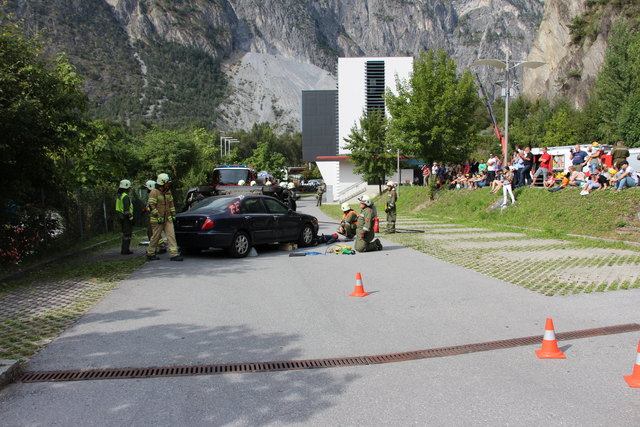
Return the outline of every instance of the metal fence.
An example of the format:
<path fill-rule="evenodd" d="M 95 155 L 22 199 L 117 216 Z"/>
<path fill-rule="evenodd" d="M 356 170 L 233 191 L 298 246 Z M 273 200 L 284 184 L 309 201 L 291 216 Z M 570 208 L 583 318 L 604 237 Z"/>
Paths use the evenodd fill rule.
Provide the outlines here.
<path fill-rule="evenodd" d="M 61 196 L 49 196 L 43 191 L 38 199 L 27 205 L 11 207 L 13 211 L 3 215 L 0 231 L 0 264 L 16 264 L 45 251 L 53 246 L 63 245 L 67 242 L 83 241 L 105 233 L 118 232 L 122 229 L 115 208 L 116 192 L 96 189 L 78 189 Z M 148 196 L 147 189 L 136 189 L 129 192 L 134 208 L 134 226 L 146 226 L 148 214 L 144 212 Z M 186 193 L 180 189 L 172 190 L 177 211 L 181 211 Z"/>

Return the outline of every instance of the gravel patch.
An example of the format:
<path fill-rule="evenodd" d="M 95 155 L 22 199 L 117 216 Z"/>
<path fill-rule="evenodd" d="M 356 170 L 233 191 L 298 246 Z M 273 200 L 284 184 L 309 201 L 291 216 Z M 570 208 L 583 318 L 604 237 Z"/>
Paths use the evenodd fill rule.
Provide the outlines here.
<path fill-rule="evenodd" d="M 499 232 L 488 232 L 486 233 L 466 233 L 444 234 L 430 235 L 429 238 L 431 240 L 462 240 L 466 239 L 470 240 L 491 239 L 508 239 L 513 238 L 513 239 L 526 237 L 526 235 L 521 233 Z"/>

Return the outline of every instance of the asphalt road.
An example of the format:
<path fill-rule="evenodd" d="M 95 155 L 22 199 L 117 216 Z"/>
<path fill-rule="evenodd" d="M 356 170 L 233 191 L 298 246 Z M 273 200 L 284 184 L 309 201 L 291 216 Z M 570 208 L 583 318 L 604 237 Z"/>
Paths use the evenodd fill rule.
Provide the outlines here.
<path fill-rule="evenodd" d="M 217 252 L 187 258 L 182 264 L 165 259 L 145 265 L 28 364 L 27 370 L 81 369 L 103 367 L 139 367 L 284 360 L 390 353 L 543 334 L 545 318 L 553 316 L 557 332 L 637 322 L 640 290 L 547 297 L 438 260 L 384 240 L 385 251 L 375 253 L 294 257 L 274 249 L 261 250 L 259 257 L 236 260 Z M 621 376 L 631 374 L 640 332 L 561 342 L 567 360 L 537 360 L 533 346 L 392 364 L 306 371 L 152 379 L 23 384 L 15 384 L 0 392 L 2 426 L 225 425 L 307 424 L 312 425 L 582 425 L 640 425 L 640 416 L 636 408 L 640 390 L 628 388 Z M 355 285 L 355 273 L 362 272 L 365 289 L 373 294 L 365 298 L 347 297 Z M 331 222 L 307 201 L 301 201 L 298 209 Z M 324 233 L 331 233 L 336 225 L 322 224 Z"/>

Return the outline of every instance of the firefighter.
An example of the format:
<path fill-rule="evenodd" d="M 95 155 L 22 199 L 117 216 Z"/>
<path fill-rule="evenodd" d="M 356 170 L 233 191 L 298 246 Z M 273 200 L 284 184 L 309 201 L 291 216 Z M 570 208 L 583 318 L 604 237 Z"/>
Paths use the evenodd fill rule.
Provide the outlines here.
<path fill-rule="evenodd" d="M 388 181 L 387 186 L 387 199 L 385 205 L 386 219 L 387 223 L 386 230 L 387 233 L 395 233 L 396 214 L 396 210 L 397 194 L 395 187 L 395 183 L 392 181 Z"/>
<path fill-rule="evenodd" d="M 382 250 L 383 247 L 379 239 L 373 240 L 375 236 L 375 233 L 373 229 L 376 215 L 375 214 L 375 208 L 372 204 L 371 198 L 365 194 L 359 199 L 361 211 L 357 219 L 356 240 L 355 249 L 359 252 L 364 252 Z"/>
<path fill-rule="evenodd" d="M 343 214 L 338 231 L 339 234 L 344 235 L 348 239 L 353 239 L 356 233 L 358 216 L 356 212 L 351 208 L 349 204 L 345 202 L 341 205 L 341 209 L 343 212 Z"/>
<path fill-rule="evenodd" d="M 321 206 L 322 204 L 322 200 L 324 192 L 325 194 L 326 187 L 325 189 L 325 184 L 320 184 L 317 188 L 317 192 L 316 197 L 317 201 L 316 206 Z"/>
<path fill-rule="evenodd" d="M 121 224 L 122 234 L 121 255 L 129 255 L 134 253 L 130 250 L 130 246 L 132 235 L 132 226 L 134 219 L 133 213 L 134 209 L 131 199 L 127 192 L 131 187 L 131 181 L 124 179 L 120 181 L 115 203 L 115 207 Z"/>
<path fill-rule="evenodd" d="M 152 235 L 147 252 L 147 260 L 158 260 L 159 258 L 156 254 L 156 250 L 163 231 L 165 232 L 168 242 L 171 261 L 183 261 L 183 258 L 179 255 L 175 235 L 173 223 L 175 219 L 176 212 L 170 187 L 170 179 L 167 173 L 162 173 L 158 175 L 156 182 L 156 188 L 150 192 L 148 201 L 149 209 L 151 209 L 151 217 Z"/>
<path fill-rule="evenodd" d="M 150 215 L 151 210 L 149 207 L 148 202 L 143 211 L 146 215 L 147 233 L 148 239 L 150 243 L 152 234 L 153 233 L 151 224 Z M 159 243 L 158 249 L 156 253 L 159 254 L 163 254 L 167 252 L 166 240 L 161 236 Z M 156 188 L 156 182 L 153 180 L 149 180 L 145 183 L 145 187 L 147 190 L 147 195 Z"/>
<path fill-rule="evenodd" d="M 298 210 L 297 209 L 296 197 L 295 184 L 295 183 L 292 182 L 288 183 L 287 188 L 289 195 L 289 200 L 288 204 L 290 208 L 294 211 Z"/>

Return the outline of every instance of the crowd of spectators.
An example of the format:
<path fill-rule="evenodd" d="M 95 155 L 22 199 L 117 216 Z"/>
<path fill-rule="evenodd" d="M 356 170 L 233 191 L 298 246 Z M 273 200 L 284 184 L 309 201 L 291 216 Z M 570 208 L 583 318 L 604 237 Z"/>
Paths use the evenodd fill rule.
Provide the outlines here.
<path fill-rule="evenodd" d="M 638 186 L 639 180 L 638 172 L 628 163 L 629 151 L 620 140 L 608 153 L 611 157 L 610 167 L 605 160 L 605 148 L 596 141 L 584 151 L 578 144 L 570 150 L 569 159 L 571 163 L 565 171 L 554 173 L 553 156 L 543 147 L 540 154 L 534 157 L 529 146 L 522 149 L 516 146 L 515 150 L 507 164 L 503 164 L 500 158 L 491 153 L 486 161 L 473 159 L 465 163 L 447 165 L 435 162 L 431 166 L 425 165 L 422 169 L 423 186 L 433 185 L 436 189 L 447 188 L 451 190 L 458 189 L 476 189 L 488 186 L 493 194 L 503 189 L 505 206 L 509 195 L 514 203 L 512 189 L 524 186 L 536 187 L 540 186 L 554 192 L 571 187 L 580 189 L 580 195 L 587 195 L 594 191 L 609 188 L 620 191 L 625 188 Z"/>

